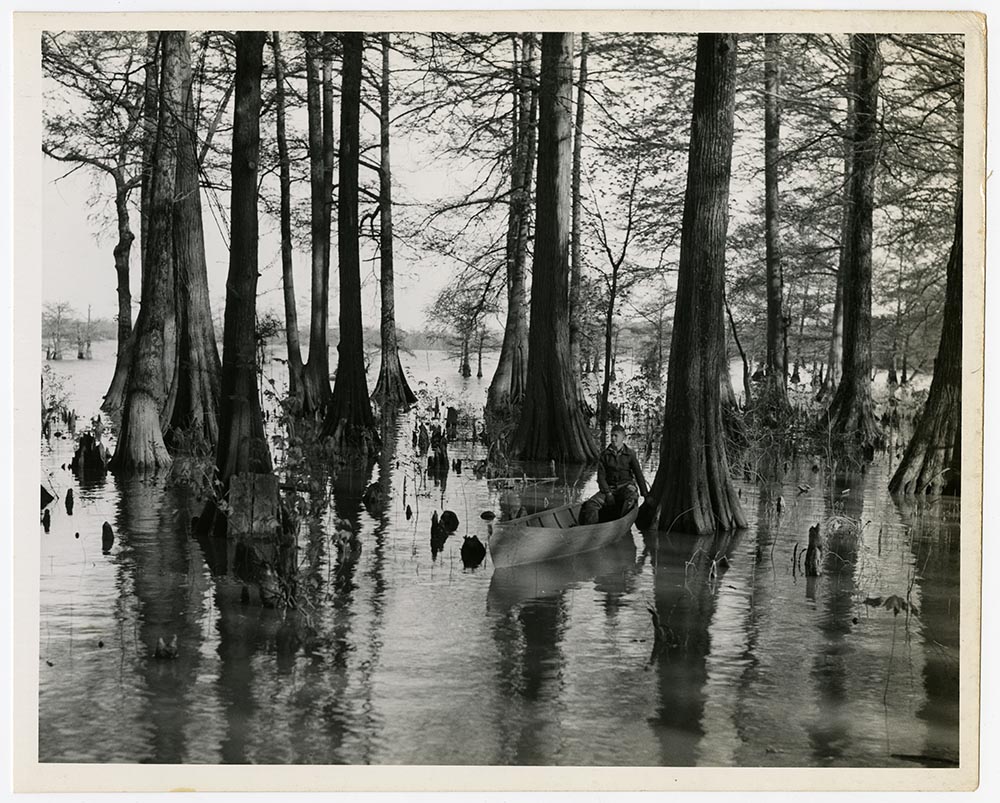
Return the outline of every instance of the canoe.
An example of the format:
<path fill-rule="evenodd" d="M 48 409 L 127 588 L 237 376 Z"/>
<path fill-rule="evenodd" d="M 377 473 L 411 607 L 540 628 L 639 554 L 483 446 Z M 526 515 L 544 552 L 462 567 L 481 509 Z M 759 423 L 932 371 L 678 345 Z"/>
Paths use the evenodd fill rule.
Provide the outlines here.
<path fill-rule="evenodd" d="M 491 558 L 495 568 L 524 565 L 592 551 L 613 543 L 629 533 L 638 513 L 638 507 L 632 509 L 622 517 L 611 521 L 588 525 L 578 525 L 582 503 L 574 503 L 509 520 L 493 522 L 489 542 Z"/>

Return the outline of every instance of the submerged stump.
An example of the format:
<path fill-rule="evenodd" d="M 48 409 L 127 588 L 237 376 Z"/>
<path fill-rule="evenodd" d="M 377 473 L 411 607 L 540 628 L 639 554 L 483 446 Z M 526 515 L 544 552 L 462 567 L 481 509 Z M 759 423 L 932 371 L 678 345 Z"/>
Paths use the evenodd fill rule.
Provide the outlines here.
<path fill-rule="evenodd" d="M 100 435 L 96 435 L 88 432 L 81 436 L 70 465 L 74 472 L 85 475 L 102 474 L 106 471 L 110 456 L 108 451 L 101 441 Z"/>
<path fill-rule="evenodd" d="M 805 560 L 805 573 L 806 577 L 817 577 L 822 574 L 821 563 L 823 549 L 823 545 L 820 525 L 818 524 L 809 528 L 809 538 Z"/>
<path fill-rule="evenodd" d="M 231 480 L 229 494 L 229 510 L 227 525 L 227 536 L 251 538 L 256 539 L 281 536 L 282 524 L 278 479 L 275 475 L 255 474 L 248 474 L 235 475 Z"/>

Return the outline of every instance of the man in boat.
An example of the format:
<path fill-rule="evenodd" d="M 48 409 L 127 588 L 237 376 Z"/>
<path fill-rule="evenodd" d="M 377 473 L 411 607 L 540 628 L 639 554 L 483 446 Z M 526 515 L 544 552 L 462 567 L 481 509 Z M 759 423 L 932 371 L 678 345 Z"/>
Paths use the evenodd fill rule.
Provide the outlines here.
<path fill-rule="evenodd" d="M 639 493 L 645 498 L 648 492 L 646 481 L 636 454 L 625 442 L 625 429 L 620 425 L 614 425 L 611 431 L 611 442 L 599 457 L 597 476 L 599 491 L 584 503 L 580 516 L 580 524 L 591 524 L 598 523 L 602 508 L 610 505 L 615 512 L 614 518 L 620 517 L 638 504 Z"/>

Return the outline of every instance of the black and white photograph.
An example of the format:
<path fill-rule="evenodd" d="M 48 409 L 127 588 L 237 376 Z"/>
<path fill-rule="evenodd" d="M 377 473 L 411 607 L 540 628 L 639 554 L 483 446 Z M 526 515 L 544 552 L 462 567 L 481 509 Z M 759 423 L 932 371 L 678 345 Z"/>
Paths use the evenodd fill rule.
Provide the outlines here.
<path fill-rule="evenodd" d="M 782 788 L 972 790 L 978 782 L 984 344 L 985 22 L 981 15 L 937 13 L 481 12 L 438 14 L 16 14 L 14 222 L 15 438 L 15 783 L 19 792 L 407 788 L 407 781 L 376 770 L 410 768 L 420 789 Z"/>

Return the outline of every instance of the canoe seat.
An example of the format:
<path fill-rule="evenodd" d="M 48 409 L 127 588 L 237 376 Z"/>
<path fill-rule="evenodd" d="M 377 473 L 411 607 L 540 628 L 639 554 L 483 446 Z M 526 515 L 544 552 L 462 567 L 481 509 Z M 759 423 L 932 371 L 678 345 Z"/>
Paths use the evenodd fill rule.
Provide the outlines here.
<path fill-rule="evenodd" d="M 577 521 L 572 509 L 563 509 L 555 513 L 553 517 L 555 521 L 555 525 L 561 528 L 568 528 L 573 526 Z"/>

